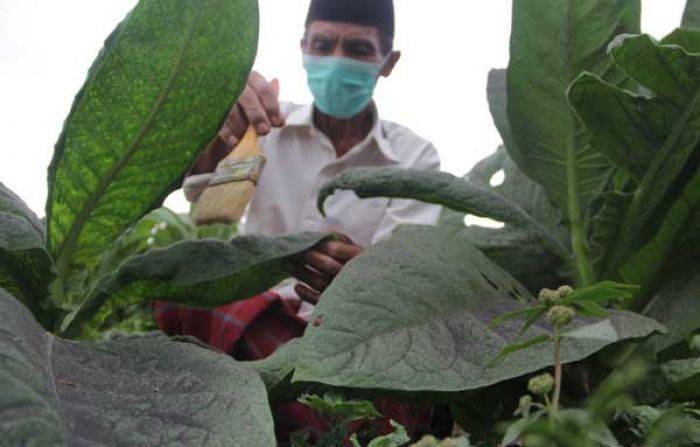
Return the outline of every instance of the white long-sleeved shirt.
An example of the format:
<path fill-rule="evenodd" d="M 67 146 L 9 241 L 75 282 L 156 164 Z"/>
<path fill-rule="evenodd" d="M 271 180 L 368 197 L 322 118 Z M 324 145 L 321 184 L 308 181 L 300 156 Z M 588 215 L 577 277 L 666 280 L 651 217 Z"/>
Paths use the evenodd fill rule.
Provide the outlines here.
<path fill-rule="evenodd" d="M 340 173 L 353 168 L 390 166 L 438 172 L 440 165 L 439 156 L 431 143 L 398 124 L 379 119 L 375 110 L 373 127 L 366 139 L 339 158 L 331 142 L 313 123 L 313 106 L 282 103 L 282 112 L 286 119 L 286 125 L 280 129 L 273 129 L 270 134 L 260 139 L 260 144 L 267 161 L 240 230 L 242 234 L 258 233 L 270 236 L 278 236 L 305 231 L 340 231 L 361 246 L 368 246 L 387 238 L 399 224 L 437 224 L 441 207 L 411 200 L 382 198 L 360 199 L 351 191 L 339 191 L 325 202 L 326 218 L 316 208 L 317 197 L 323 185 Z M 210 179 L 211 173 L 186 178 L 185 191 L 188 199 L 195 201 Z M 292 299 L 293 288 L 288 285 L 275 290 Z"/>

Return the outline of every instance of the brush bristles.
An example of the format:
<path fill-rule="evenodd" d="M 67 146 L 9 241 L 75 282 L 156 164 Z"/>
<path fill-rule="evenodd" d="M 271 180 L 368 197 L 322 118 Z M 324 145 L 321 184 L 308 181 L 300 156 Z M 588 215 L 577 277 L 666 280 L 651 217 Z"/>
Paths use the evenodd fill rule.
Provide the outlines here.
<path fill-rule="evenodd" d="M 197 225 L 224 224 L 232 224 L 238 222 L 244 214 L 246 208 L 252 197 L 255 190 L 255 184 L 250 181 L 240 181 L 209 187 L 202 194 L 196 206 L 194 214 L 194 219 Z"/>

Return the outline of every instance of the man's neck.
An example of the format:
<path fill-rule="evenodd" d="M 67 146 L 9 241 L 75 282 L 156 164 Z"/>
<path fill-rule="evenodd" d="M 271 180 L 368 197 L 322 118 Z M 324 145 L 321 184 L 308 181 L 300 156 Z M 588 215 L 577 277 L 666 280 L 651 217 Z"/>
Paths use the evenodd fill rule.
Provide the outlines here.
<path fill-rule="evenodd" d="M 314 110 L 314 123 L 318 129 L 322 132 L 329 138 L 335 149 L 337 157 L 340 158 L 351 149 L 365 139 L 372 129 L 373 123 L 373 106 L 371 103 L 365 110 L 350 118 L 346 119 L 339 119 L 324 114 L 317 109 Z"/>

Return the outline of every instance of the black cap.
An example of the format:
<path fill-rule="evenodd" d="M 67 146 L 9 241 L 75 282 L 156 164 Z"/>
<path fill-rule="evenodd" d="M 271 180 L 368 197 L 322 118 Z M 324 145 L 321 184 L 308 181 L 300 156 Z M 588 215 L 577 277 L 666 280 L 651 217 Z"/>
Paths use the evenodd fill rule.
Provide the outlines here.
<path fill-rule="evenodd" d="M 376 27 L 381 31 L 394 38 L 395 26 L 395 21 L 393 0 L 312 0 L 309 11 L 306 23 L 307 27 L 313 21 L 318 20 L 336 22 L 344 22 Z"/>

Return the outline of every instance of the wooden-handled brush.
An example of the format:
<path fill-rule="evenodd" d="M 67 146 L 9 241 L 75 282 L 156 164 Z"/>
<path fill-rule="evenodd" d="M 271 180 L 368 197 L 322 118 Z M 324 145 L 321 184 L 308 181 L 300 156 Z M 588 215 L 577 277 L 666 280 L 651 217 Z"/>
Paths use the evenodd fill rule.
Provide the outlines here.
<path fill-rule="evenodd" d="M 265 163 L 265 159 L 259 146 L 257 133 L 253 126 L 249 126 L 243 138 L 233 151 L 223 160 L 219 164 L 208 187 L 202 194 L 195 207 L 194 214 L 194 219 L 197 225 L 220 224 L 231 224 L 239 221 L 243 214 L 254 193 L 259 178 Z"/>

